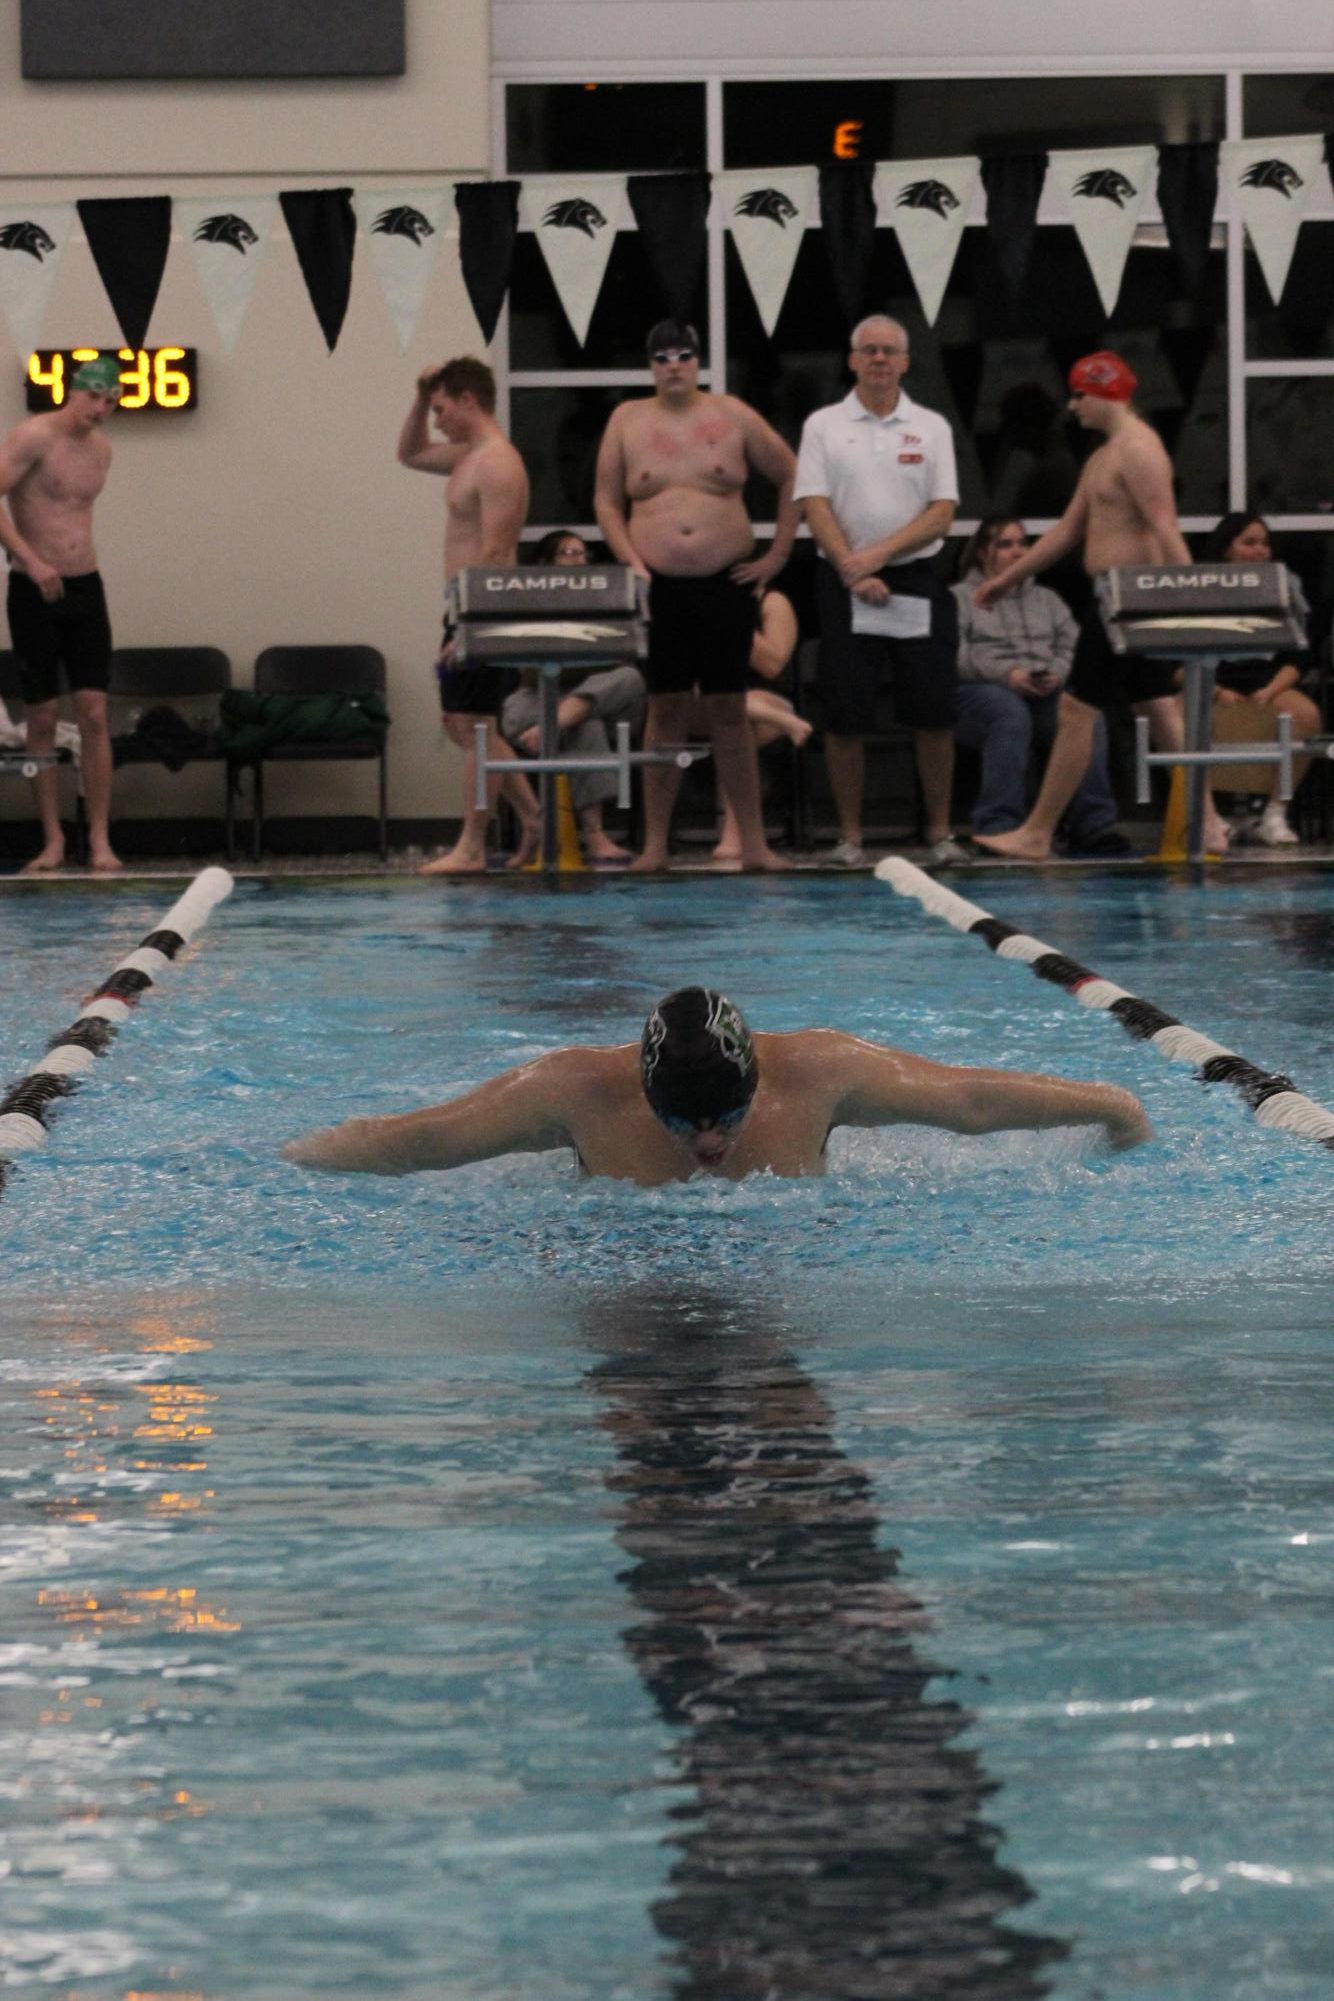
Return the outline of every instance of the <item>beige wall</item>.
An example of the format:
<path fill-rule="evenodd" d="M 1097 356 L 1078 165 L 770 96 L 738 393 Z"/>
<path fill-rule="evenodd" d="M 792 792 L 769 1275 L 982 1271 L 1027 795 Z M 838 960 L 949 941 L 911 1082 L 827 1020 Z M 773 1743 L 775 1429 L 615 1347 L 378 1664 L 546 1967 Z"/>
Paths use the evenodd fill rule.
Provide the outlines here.
<path fill-rule="evenodd" d="M 429 668 L 441 613 L 443 482 L 399 468 L 393 449 L 418 370 L 455 352 L 482 352 L 452 239 L 443 243 L 412 347 L 403 354 L 359 239 L 349 311 L 336 353 L 328 355 L 285 233 L 268 245 L 234 354 L 225 356 L 196 281 L 187 243 L 174 239 L 148 339 L 198 347 L 201 407 L 183 415 L 112 419 L 113 467 L 96 515 L 97 542 L 118 644 L 214 643 L 231 655 L 235 680 L 247 684 L 255 654 L 270 642 L 367 641 L 385 652 L 390 680 L 390 814 L 420 819 L 458 811 L 458 755 L 444 746 Z M 486 172 L 489 161 L 488 0 L 408 0 L 408 62 L 403 78 L 354 83 L 34 85 L 20 79 L 18 0 L 0 0 L 0 188 L 6 202 L 159 192 L 186 194 L 328 185 L 409 185 Z M 121 337 L 83 240 L 66 249 L 43 325 L 44 345 L 118 345 Z M 364 769 L 272 767 L 265 785 L 268 813 L 370 811 L 374 781 Z M 216 813 L 219 774 L 204 770 L 174 778 L 143 771 L 117 777 L 116 810 L 130 815 Z M 24 416 L 21 360 L 0 323 L 0 426 L 7 430 Z M 26 815 L 26 787 L 0 787 L 0 815 Z"/>

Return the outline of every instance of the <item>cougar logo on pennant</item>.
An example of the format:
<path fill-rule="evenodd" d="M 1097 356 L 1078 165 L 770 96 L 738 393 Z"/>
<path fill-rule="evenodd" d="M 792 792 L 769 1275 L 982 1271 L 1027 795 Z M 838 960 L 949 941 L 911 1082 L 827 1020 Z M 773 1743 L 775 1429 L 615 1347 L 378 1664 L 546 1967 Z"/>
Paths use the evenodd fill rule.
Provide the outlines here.
<path fill-rule="evenodd" d="M 401 204 L 382 211 L 373 224 L 373 233 L 400 236 L 419 246 L 424 238 L 435 234 L 434 227 L 420 210 L 410 204 Z"/>
<path fill-rule="evenodd" d="M 1106 199 L 1119 208 L 1123 208 L 1127 199 L 1135 196 L 1139 192 L 1128 178 L 1117 169 L 1101 168 L 1084 174 L 1074 185 L 1072 192 L 1075 196 Z"/>
<path fill-rule="evenodd" d="M 40 263 L 45 255 L 56 250 L 56 243 L 41 225 L 31 220 L 11 222 L 0 228 L 0 249 L 21 251 L 31 256 Z"/>
<path fill-rule="evenodd" d="M 897 195 L 896 206 L 925 209 L 943 218 L 951 211 L 959 207 L 958 198 L 946 184 L 935 178 L 908 183 Z"/>
<path fill-rule="evenodd" d="M 556 202 L 547 209 L 542 218 L 543 225 L 577 230 L 592 239 L 597 230 L 606 227 L 607 218 L 595 204 L 584 198 L 572 198 Z"/>
<path fill-rule="evenodd" d="M 781 190 L 769 187 L 752 190 L 746 194 L 735 204 L 734 213 L 748 217 L 768 219 L 783 228 L 798 215 L 797 207 Z"/>
<path fill-rule="evenodd" d="M 234 213 L 220 213 L 206 218 L 193 232 L 194 241 L 228 244 L 244 256 L 259 241 L 257 234 L 244 218 Z"/>

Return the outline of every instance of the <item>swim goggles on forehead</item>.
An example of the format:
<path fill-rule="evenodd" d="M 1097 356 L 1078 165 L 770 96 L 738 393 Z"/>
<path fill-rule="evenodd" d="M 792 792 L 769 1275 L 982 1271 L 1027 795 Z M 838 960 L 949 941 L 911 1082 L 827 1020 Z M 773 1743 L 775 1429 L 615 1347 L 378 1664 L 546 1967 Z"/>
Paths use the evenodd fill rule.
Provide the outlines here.
<path fill-rule="evenodd" d="M 697 352 L 695 348 L 687 346 L 673 349 L 654 350 L 649 357 L 653 364 L 662 366 L 690 361 L 696 358 Z"/>
<path fill-rule="evenodd" d="M 748 1102 L 729 1111 L 700 1118 L 677 1116 L 654 1111 L 660 1122 L 673 1136 L 686 1137 L 705 1130 L 729 1132 L 738 1127 L 749 1109 Z"/>

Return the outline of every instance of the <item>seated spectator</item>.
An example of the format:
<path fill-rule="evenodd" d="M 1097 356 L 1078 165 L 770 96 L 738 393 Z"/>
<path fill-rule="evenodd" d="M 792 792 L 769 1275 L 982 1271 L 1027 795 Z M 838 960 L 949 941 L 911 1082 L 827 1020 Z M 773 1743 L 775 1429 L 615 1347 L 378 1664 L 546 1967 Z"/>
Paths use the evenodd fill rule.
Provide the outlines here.
<path fill-rule="evenodd" d="M 1000 833 L 1021 825 L 1026 818 L 1029 757 L 1034 746 L 1048 750 L 1057 730 L 1059 693 L 1069 675 L 1078 629 L 1065 601 L 1030 578 L 986 609 L 976 607 L 972 596 L 979 581 L 999 574 L 1022 556 L 1030 541 L 1022 522 L 993 516 L 982 522 L 965 551 L 960 581 L 953 586 L 959 609 L 959 649 L 954 738 L 982 755 L 981 784 L 970 818 L 974 834 Z M 1117 809 L 1108 774 L 1106 723 L 1100 714 L 1088 769 L 1063 818 L 1060 833 L 1067 852 L 1109 856 L 1129 854 L 1131 845 L 1117 829 Z"/>
<path fill-rule="evenodd" d="M 781 591 L 767 590 L 757 608 L 757 621 L 749 661 L 752 682 L 775 682 L 783 675 L 795 651 L 800 633 L 792 603 Z M 758 751 L 784 735 L 800 749 L 809 739 L 813 726 L 798 714 L 792 702 L 769 686 L 751 684 L 746 690 L 746 715 Z M 711 858 L 718 863 L 741 863 L 741 836 L 725 793 L 722 797 L 722 828 Z M 703 734 L 708 733 L 702 715 L 691 725 Z"/>
<path fill-rule="evenodd" d="M 1248 700 L 1260 708 L 1291 716 L 1294 738 L 1319 734 L 1323 726 L 1317 704 L 1299 689 L 1309 658 L 1299 650 L 1269 656 L 1223 660 L 1218 666 L 1215 701 L 1217 706 L 1231 706 Z M 1206 540 L 1200 555 L 1201 561 L 1255 563 L 1275 561 L 1266 523 L 1258 515 L 1241 510 L 1225 515 Z M 1285 804 L 1278 796 L 1280 773 L 1275 765 L 1267 799 L 1259 816 L 1245 815 L 1233 824 L 1233 833 L 1272 846 L 1297 844 L 1299 839 L 1289 823 Z M 1293 759 L 1294 784 L 1299 784 L 1310 759 Z M 1300 608 L 1306 613 L 1305 601 L 1296 579 L 1292 578 Z M 1226 789 L 1226 776 L 1222 778 L 1219 789 Z"/>
<path fill-rule="evenodd" d="M 629 663 L 591 673 L 572 687 L 563 687 L 557 711 L 558 750 L 578 757 L 611 755 L 616 724 L 628 720 L 636 737 L 642 728 L 646 685 L 638 668 Z M 610 838 L 603 824 L 603 805 L 618 794 L 615 771 L 570 773 L 569 784 L 585 859 L 593 866 L 622 865 L 633 859 L 630 853 Z M 528 672 L 506 700 L 501 711 L 501 732 L 516 751 L 533 757 L 540 753 L 540 694 L 537 673 Z M 588 546 L 576 532 L 562 529 L 549 532 L 533 547 L 530 560 L 539 563 L 580 566 L 589 562 Z"/>

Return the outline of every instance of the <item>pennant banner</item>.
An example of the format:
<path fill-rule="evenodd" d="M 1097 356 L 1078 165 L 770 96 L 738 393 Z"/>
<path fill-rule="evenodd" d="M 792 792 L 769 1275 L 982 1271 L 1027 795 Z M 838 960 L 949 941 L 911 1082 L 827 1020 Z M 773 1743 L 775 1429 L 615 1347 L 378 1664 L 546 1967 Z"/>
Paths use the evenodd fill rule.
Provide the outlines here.
<path fill-rule="evenodd" d="M 172 200 L 168 195 L 79 199 L 76 206 L 95 263 L 127 345 L 135 349 L 143 346 L 165 266 L 171 236 Z"/>
<path fill-rule="evenodd" d="M 730 231 L 766 333 L 771 337 L 787 293 L 806 228 L 819 226 L 818 171 L 812 166 L 771 170 L 733 170 L 714 176 L 715 212 Z"/>
<path fill-rule="evenodd" d="M 1201 287 L 1206 269 L 1218 189 L 1219 141 L 1198 141 L 1167 144 L 1158 147 L 1157 195 L 1161 214 L 1184 289 L 1193 296 Z"/>
<path fill-rule="evenodd" d="M 274 229 L 278 213 L 277 195 L 220 195 L 176 199 L 174 220 L 189 243 L 200 284 L 226 353 L 232 352 L 250 299 L 261 258 Z"/>
<path fill-rule="evenodd" d="M 455 183 L 455 204 L 459 219 L 460 262 L 464 282 L 485 343 L 491 344 L 510 283 L 520 186 L 515 180 Z"/>
<path fill-rule="evenodd" d="M 876 216 L 873 189 L 873 162 L 860 160 L 849 163 L 830 161 L 819 168 L 819 202 L 824 246 L 844 322 L 850 333 L 865 312 L 873 254 Z"/>
<path fill-rule="evenodd" d="M 434 188 L 353 192 L 353 209 L 398 336 L 401 351 L 406 351 L 412 337 L 446 227 L 447 191 L 442 185 Z"/>
<path fill-rule="evenodd" d="M 1053 152 L 1049 164 L 1050 181 L 1064 201 L 1087 260 L 1105 312 L 1109 319 L 1115 310 L 1126 262 L 1141 212 L 1150 188 L 1155 156 L 1153 146 Z"/>
<path fill-rule="evenodd" d="M 970 211 L 979 173 L 979 163 L 974 157 L 877 164 L 873 190 L 879 226 L 894 227 L 928 325 L 934 325 L 954 265 L 962 233 Z"/>
<path fill-rule="evenodd" d="M 568 176 L 537 176 L 523 180 L 519 203 L 519 229 L 535 233 L 560 301 L 576 340 L 583 346 L 602 285 L 617 230 L 627 226 L 628 210 L 624 176 L 590 175 L 577 178 Z"/>
<path fill-rule="evenodd" d="M 73 202 L 36 205 L 0 205 L 0 306 L 5 313 L 16 349 L 26 365 L 29 355 L 39 344 L 41 323 L 63 249 L 73 228 L 75 213 Z"/>
<path fill-rule="evenodd" d="M 706 253 L 710 176 L 704 171 L 632 176 L 627 179 L 626 190 L 649 264 L 671 315 L 685 322 L 692 318 Z"/>
<path fill-rule="evenodd" d="M 1232 212 L 1244 222 L 1274 304 L 1278 305 L 1285 286 L 1302 218 L 1322 164 L 1325 144 L 1323 134 L 1281 139 L 1256 139 L 1223 142 L 1221 149 L 1222 172 L 1230 191 Z"/>
<path fill-rule="evenodd" d="M 987 196 L 987 227 L 1011 306 L 1016 309 L 1021 302 L 1036 237 L 1038 209 L 1048 163 L 1046 152 L 998 157 L 982 161 L 980 170 Z"/>
<path fill-rule="evenodd" d="M 310 298 L 330 353 L 336 346 L 349 301 L 356 228 L 350 188 L 282 191 L 278 197 Z"/>

